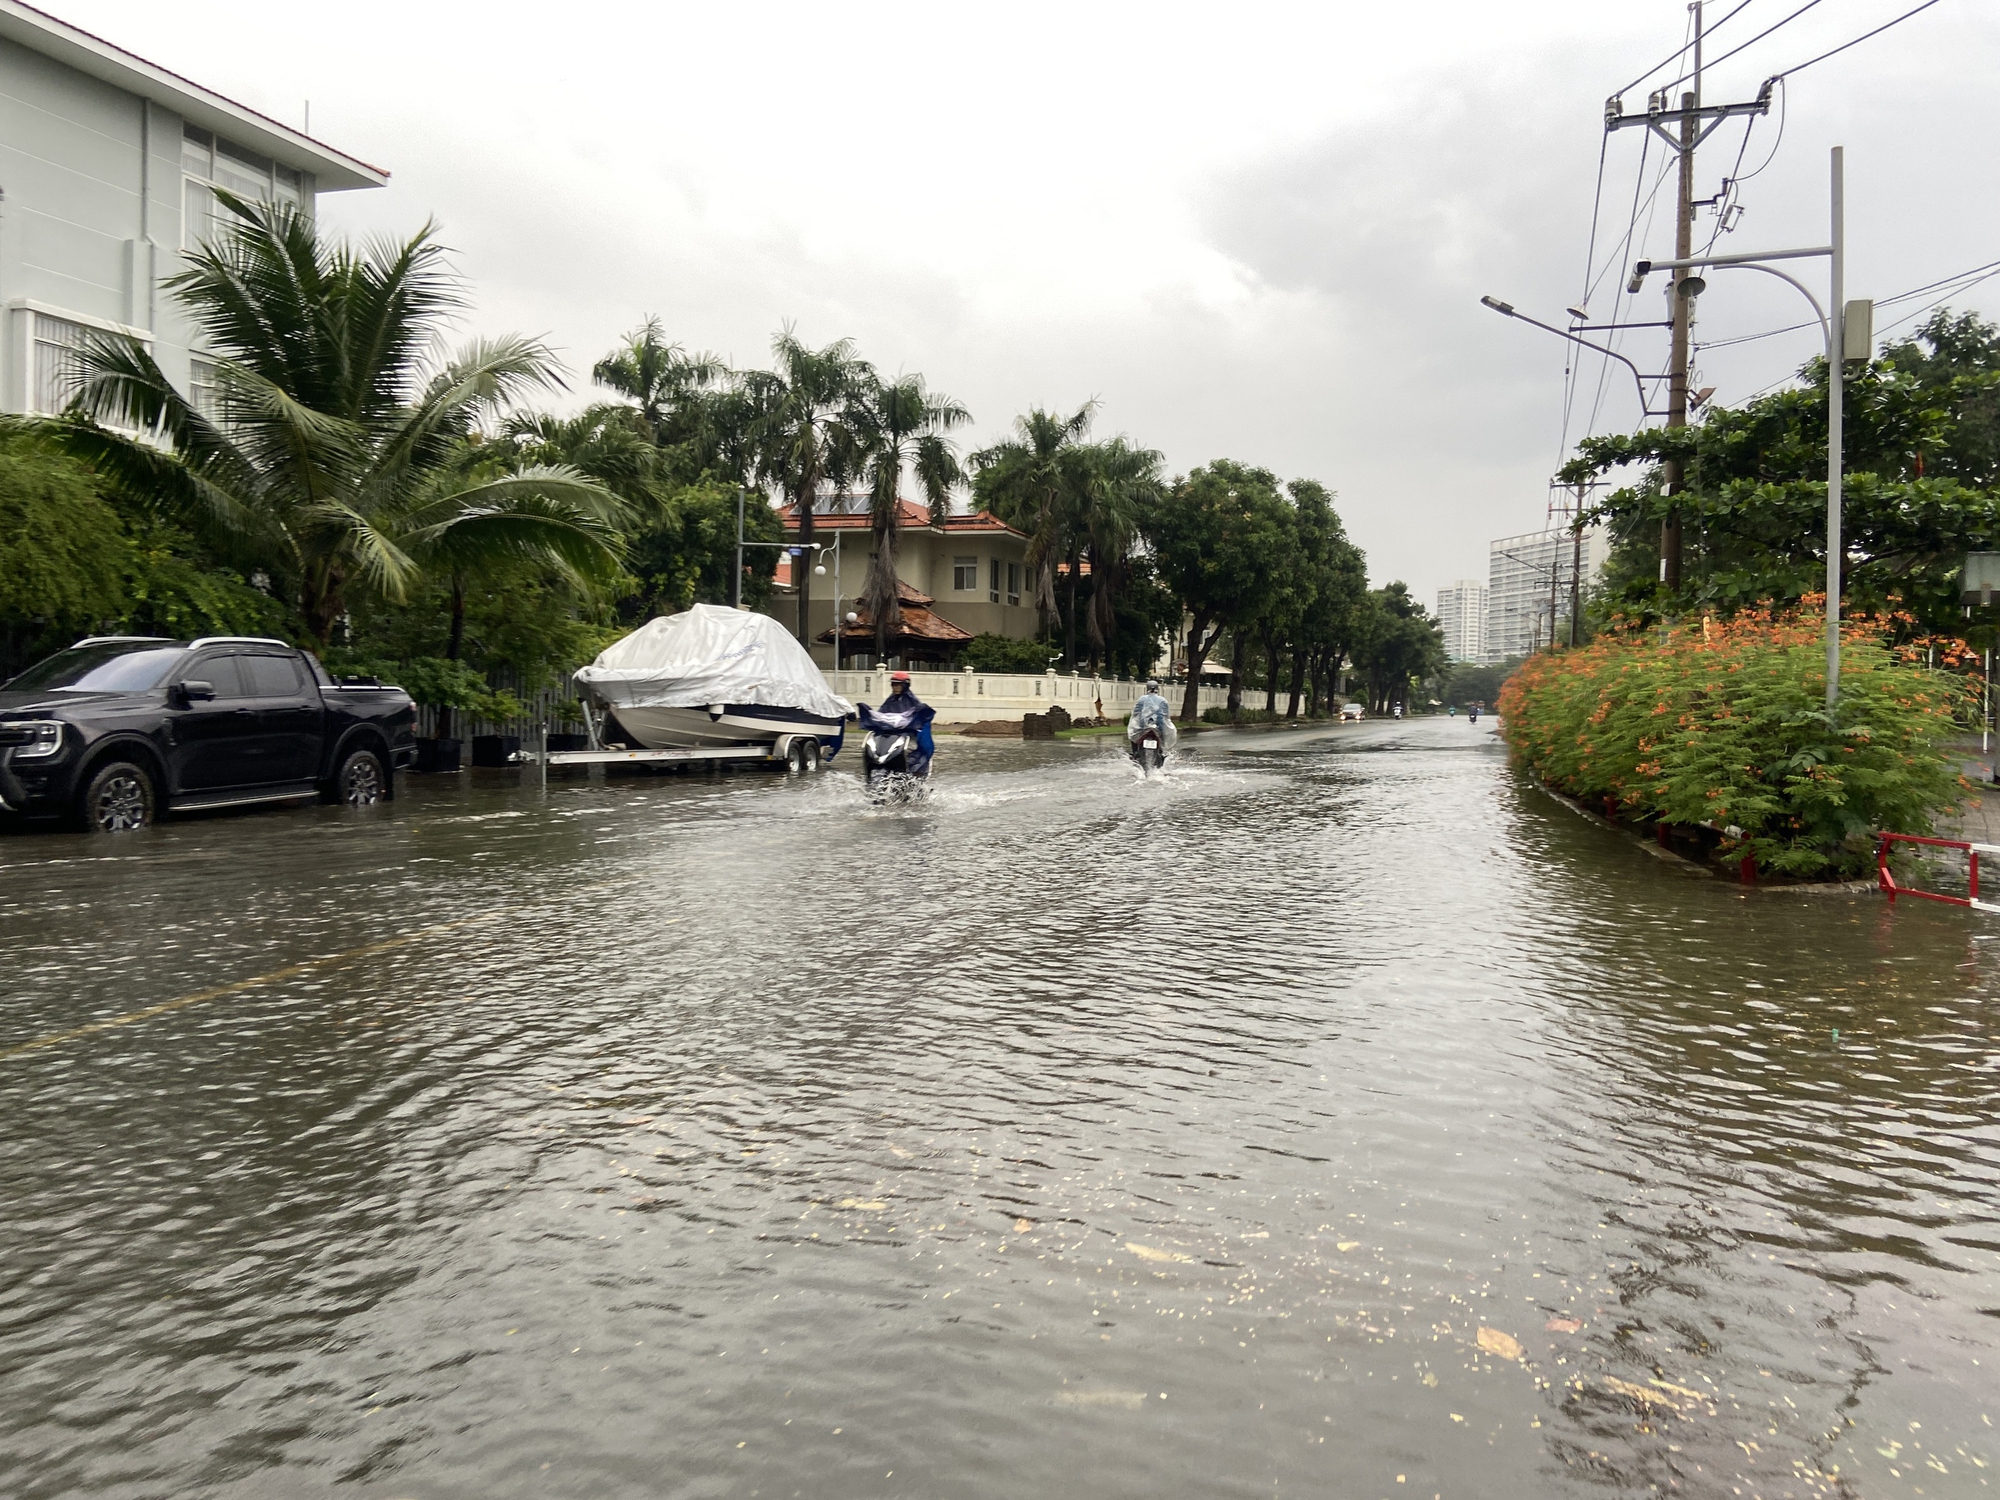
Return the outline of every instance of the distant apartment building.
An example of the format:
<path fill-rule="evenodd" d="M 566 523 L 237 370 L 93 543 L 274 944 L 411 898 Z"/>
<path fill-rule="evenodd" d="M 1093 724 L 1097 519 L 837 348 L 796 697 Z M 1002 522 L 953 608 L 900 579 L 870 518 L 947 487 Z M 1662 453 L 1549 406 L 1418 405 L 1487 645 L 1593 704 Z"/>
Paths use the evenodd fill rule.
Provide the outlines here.
<path fill-rule="evenodd" d="M 1462 579 L 1438 591 L 1436 612 L 1449 658 L 1453 662 L 1480 662 L 1485 660 L 1488 585 L 1475 580 Z"/>
<path fill-rule="evenodd" d="M 196 333 L 158 283 L 182 268 L 182 254 L 207 238 L 224 212 L 214 194 L 218 187 L 248 199 L 294 204 L 310 215 L 321 192 L 383 186 L 388 174 L 17 0 L 0 0 L 0 411 L 54 414 L 70 400 L 74 352 L 91 331 L 130 334 L 146 344 L 163 370 L 200 408 L 217 387 Z"/>
<path fill-rule="evenodd" d="M 1571 610 L 1572 580 L 1576 570 L 1576 547 L 1571 533 L 1565 529 L 1496 539 L 1490 543 L 1483 661 L 1496 662 L 1520 657 L 1550 643 L 1552 630 L 1566 629 Z M 1581 589 L 1587 592 L 1601 573 L 1609 552 L 1609 532 L 1601 527 L 1584 531 L 1581 541 Z"/>

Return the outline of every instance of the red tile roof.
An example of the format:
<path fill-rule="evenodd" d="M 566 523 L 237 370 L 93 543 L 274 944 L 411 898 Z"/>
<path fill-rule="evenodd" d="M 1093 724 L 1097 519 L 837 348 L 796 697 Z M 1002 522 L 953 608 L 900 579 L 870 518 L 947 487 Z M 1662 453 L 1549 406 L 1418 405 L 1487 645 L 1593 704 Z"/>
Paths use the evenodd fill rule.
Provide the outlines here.
<path fill-rule="evenodd" d="M 956 644 L 972 641 L 972 634 L 937 615 L 923 604 L 908 602 L 911 591 L 903 590 L 902 625 L 887 637 L 891 642 L 918 641 L 934 644 Z M 866 608 L 855 611 L 859 618 L 842 626 L 842 640 L 853 642 L 873 642 L 874 624 Z M 822 643 L 831 643 L 834 633 L 829 628 L 816 638 Z"/>
<path fill-rule="evenodd" d="M 948 534 L 1000 533 L 1026 539 L 1026 535 L 984 510 L 967 514 L 945 514 L 934 521 L 930 508 L 910 500 L 898 500 L 898 513 L 901 526 L 938 530 Z M 873 518 L 864 510 L 828 510 L 815 506 L 814 531 L 869 530 Z M 798 511 L 794 504 L 781 508 L 780 515 L 788 534 L 795 534 L 799 528 Z M 845 503 L 850 497 L 836 497 L 835 503 Z"/>

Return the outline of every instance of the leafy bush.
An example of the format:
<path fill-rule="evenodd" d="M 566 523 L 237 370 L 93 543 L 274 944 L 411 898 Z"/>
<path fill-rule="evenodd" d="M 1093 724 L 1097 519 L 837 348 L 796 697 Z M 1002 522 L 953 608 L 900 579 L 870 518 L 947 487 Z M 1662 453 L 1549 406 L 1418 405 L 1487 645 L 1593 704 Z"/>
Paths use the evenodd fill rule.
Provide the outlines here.
<path fill-rule="evenodd" d="M 1040 641 L 1019 639 L 991 633 L 982 633 L 975 636 L 964 649 L 959 662 L 978 671 L 1001 673 L 1029 673 L 1040 675 L 1048 668 L 1053 650 Z"/>
<path fill-rule="evenodd" d="M 504 721 L 520 717 L 527 710 L 512 693 L 493 689 L 481 674 L 465 663 L 437 657 L 416 657 L 390 662 L 351 651 L 331 649 L 324 658 L 331 674 L 372 676 L 404 688 L 416 704 L 460 710 L 475 720 Z"/>
<path fill-rule="evenodd" d="M 1519 668 L 1503 689 L 1500 708 L 1514 760 L 1550 785 L 1639 821 L 1722 831 L 1719 854 L 1793 876 L 1857 873 L 1867 865 L 1873 831 L 1924 832 L 1964 787 L 1943 744 L 1977 691 L 1969 679 L 1923 665 L 1927 643 L 1894 647 L 1884 642 L 1884 630 L 1901 622 L 1849 622 L 1844 626 L 1840 705 L 1832 715 L 1824 707 L 1824 621 L 1808 613 L 1752 611 L 1729 622 L 1608 634 L 1578 650 L 1536 655 Z M 1958 665 L 1970 655 L 1961 642 L 1936 653 L 1941 665 Z"/>

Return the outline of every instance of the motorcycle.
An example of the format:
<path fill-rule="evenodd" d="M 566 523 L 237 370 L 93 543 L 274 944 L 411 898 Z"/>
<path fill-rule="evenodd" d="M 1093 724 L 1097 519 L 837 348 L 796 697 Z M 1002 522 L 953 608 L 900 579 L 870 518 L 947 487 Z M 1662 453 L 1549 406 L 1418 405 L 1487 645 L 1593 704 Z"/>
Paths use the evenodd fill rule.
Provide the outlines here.
<path fill-rule="evenodd" d="M 1146 777 L 1163 767 L 1165 756 L 1172 749 L 1177 738 L 1177 733 L 1170 721 L 1164 726 L 1134 723 L 1128 725 L 1128 753 Z"/>
<path fill-rule="evenodd" d="M 932 757 L 925 745 L 924 729 L 936 712 L 927 705 L 896 714 L 872 710 L 865 704 L 859 706 L 859 718 L 863 729 L 862 760 L 866 788 L 874 801 L 907 800 L 927 787 Z"/>

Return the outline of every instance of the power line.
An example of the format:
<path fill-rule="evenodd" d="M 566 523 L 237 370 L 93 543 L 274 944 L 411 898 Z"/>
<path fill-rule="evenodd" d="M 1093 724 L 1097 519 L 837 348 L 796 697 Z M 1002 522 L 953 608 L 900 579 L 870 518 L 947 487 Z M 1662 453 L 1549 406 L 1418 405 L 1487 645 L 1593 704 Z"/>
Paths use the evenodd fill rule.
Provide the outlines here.
<path fill-rule="evenodd" d="M 1919 297 L 1942 288 L 1947 289 L 1942 296 L 1885 326 L 1882 331 L 1898 326 L 1985 281 L 2000 274 L 2000 261 L 1995 261 L 1876 301 L 1875 307 L 1887 307 Z M 1723 348 L 1821 326 L 1817 320 L 1809 320 L 1775 329 L 1703 343 L 1700 347 L 1705 350 Z"/>
<path fill-rule="evenodd" d="M 1806 4 L 1730 51 L 1703 64 L 1704 71 L 1712 68 L 1754 45 L 1817 6 L 1823 0 L 1806 0 Z M 1663 87 L 1662 92 L 1669 91 L 1694 77 L 1693 72 L 1687 72 Z M 1927 5 L 1937 0 L 1926 0 Z"/>
<path fill-rule="evenodd" d="M 1691 37 L 1681 48 L 1641 74 L 1614 94 L 1621 95 L 1662 69 L 1675 63 L 1692 49 L 1694 43 Z M 1752 0 L 1743 0 L 1740 4 L 1712 26 L 1707 28 L 1707 34 L 1711 35 L 1749 6 Z"/>
<path fill-rule="evenodd" d="M 1777 77 L 1794 74 L 1838 54 L 1895 26 L 1937 3 L 1939 0 L 1924 0 L 1921 4 L 1868 32 L 1790 69 Z"/>

